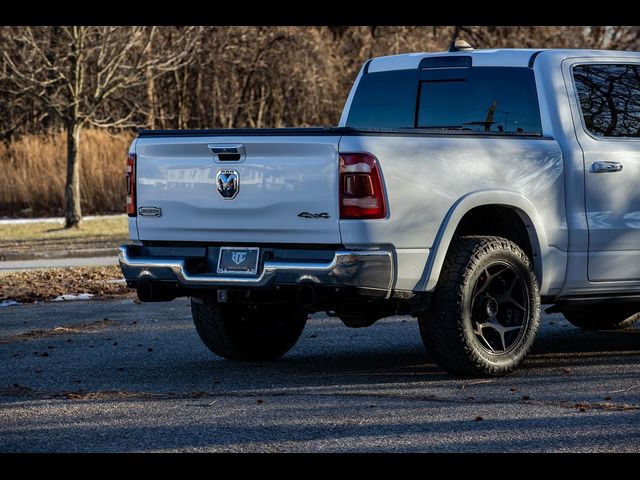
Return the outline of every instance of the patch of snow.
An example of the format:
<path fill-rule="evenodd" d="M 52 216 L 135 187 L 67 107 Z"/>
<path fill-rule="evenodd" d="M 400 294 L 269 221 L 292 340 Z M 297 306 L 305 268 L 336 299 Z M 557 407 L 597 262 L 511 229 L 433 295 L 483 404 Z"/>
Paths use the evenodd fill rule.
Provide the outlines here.
<path fill-rule="evenodd" d="M 5 307 L 13 305 L 18 305 L 22 303 L 14 300 L 2 300 L 4 301 L 0 301 L 0 307 Z"/>
<path fill-rule="evenodd" d="M 93 294 L 85 293 L 81 293 L 76 295 L 72 294 L 67 294 L 61 295 L 51 300 L 55 302 L 62 301 L 88 300 L 90 299 L 94 296 Z"/>

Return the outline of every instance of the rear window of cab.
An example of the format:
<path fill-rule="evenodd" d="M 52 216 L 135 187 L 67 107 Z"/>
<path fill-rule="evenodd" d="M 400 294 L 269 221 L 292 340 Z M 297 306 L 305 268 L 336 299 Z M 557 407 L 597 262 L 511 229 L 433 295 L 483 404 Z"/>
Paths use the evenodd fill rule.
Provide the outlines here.
<path fill-rule="evenodd" d="M 518 67 L 471 67 L 457 68 L 412 69 L 369 73 L 362 77 L 354 96 L 346 123 L 348 127 L 363 129 L 422 129 L 436 131 L 456 130 L 460 133 L 506 135 L 542 135 L 542 131 L 535 80 L 531 69 Z"/>

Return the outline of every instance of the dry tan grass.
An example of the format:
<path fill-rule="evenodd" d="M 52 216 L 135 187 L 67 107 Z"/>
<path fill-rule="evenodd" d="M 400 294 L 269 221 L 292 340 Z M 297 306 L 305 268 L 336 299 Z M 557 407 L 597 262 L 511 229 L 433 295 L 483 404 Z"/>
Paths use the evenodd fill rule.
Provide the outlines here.
<path fill-rule="evenodd" d="M 116 255 L 118 246 L 128 241 L 128 227 L 126 214 L 116 216 L 85 219 L 81 228 L 65 229 L 63 221 L 55 222 L 41 222 L 18 224 L 0 224 L 0 261 L 7 260 L 21 260 L 35 258 L 61 258 L 71 256 L 87 256 Z"/>
<path fill-rule="evenodd" d="M 66 138 L 63 131 L 52 134 L 44 135 L 28 135 L 7 144 L 0 143 L 0 216 L 16 217 L 62 215 L 64 202 L 64 188 L 66 176 Z M 125 184 L 124 172 L 128 147 L 134 136 L 132 132 L 112 134 L 105 130 L 89 129 L 82 132 L 80 148 L 81 170 L 81 193 L 83 214 L 110 213 L 124 213 Z"/>
<path fill-rule="evenodd" d="M 15 224 L 0 224 L 0 248 L 6 243 L 27 241 L 33 243 L 55 240 L 71 240 L 75 239 L 90 240 L 126 239 L 128 235 L 128 228 L 127 215 L 109 217 L 99 217 L 85 220 L 80 228 L 65 229 L 63 219 L 59 222 L 35 222 Z"/>

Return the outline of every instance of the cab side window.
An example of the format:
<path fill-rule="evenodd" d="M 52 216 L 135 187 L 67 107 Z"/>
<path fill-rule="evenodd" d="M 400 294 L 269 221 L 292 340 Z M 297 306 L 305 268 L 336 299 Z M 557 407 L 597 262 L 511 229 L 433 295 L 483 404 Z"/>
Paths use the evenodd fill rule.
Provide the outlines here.
<path fill-rule="evenodd" d="M 586 128 L 593 135 L 603 137 L 623 137 L 640 138 L 640 65 L 632 64 L 590 64 L 574 66 L 573 75 Z"/>

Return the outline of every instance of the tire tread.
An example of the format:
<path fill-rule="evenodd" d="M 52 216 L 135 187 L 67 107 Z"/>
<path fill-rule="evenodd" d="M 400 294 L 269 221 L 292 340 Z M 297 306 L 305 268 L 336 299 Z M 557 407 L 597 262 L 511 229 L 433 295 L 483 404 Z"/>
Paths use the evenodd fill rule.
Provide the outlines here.
<path fill-rule="evenodd" d="M 516 368 L 520 362 L 508 364 L 496 364 L 487 362 L 466 338 L 460 308 L 464 299 L 464 292 L 470 280 L 471 273 L 483 257 L 497 250 L 509 251 L 516 255 L 526 266 L 532 277 L 535 290 L 533 308 L 535 312 L 531 334 L 534 338 L 539 324 L 539 311 L 540 301 L 536 279 L 527 256 L 515 243 L 502 237 L 490 236 L 464 236 L 454 240 L 444 262 L 438 282 L 434 291 L 428 311 L 418 317 L 422 339 L 428 352 L 439 365 L 451 373 L 491 376 L 505 375 Z"/>
<path fill-rule="evenodd" d="M 283 355 L 293 347 L 303 331 L 308 315 L 294 308 L 285 308 L 277 315 L 283 315 L 288 328 L 283 334 L 269 339 L 259 339 L 252 335 L 252 330 L 240 327 L 241 313 L 229 306 L 221 306 L 207 299 L 191 299 L 192 316 L 198 335 L 209 350 L 221 357 L 232 360 L 273 360 Z M 262 316 L 274 314 L 263 312 Z"/>

